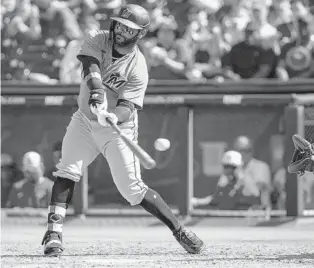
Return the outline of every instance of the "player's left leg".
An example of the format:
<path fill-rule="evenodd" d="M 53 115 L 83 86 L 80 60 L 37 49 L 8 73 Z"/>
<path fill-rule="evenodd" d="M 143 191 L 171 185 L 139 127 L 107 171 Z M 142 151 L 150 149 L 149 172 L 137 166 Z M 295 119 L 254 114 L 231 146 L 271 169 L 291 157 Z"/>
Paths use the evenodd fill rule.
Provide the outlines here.
<path fill-rule="evenodd" d="M 121 194 L 132 206 L 136 205 L 140 205 L 147 211 L 164 223 L 170 229 L 177 240 L 189 253 L 199 253 L 204 247 L 204 243 L 192 232 L 183 227 L 162 198 L 157 192 L 149 188 L 141 179 L 140 166 L 139 160 L 135 156 L 132 151 L 128 148 L 121 138 L 115 137 L 107 144 L 103 153 L 107 160 L 110 167 L 112 176 L 116 186 Z M 125 134 L 129 135 L 130 138 L 135 139 L 137 135 L 131 130 L 125 130 Z"/>
<path fill-rule="evenodd" d="M 51 201 L 48 209 L 47 226 L 47 230 L 43 238 L 42 243 L 44 247 L 44 254 L 47 256 L 59 256 L 64 250 L 62 238 L 63 234 L 63 225 L 66 215 L 66 211 L 73 195 L 75 184 L 77 182 L 81 179 L 83 172 L 96 157 L 100 153 L 97 146 L 92 137 L 90 121 L 85 118 L 81 111 L 74 112 L 74 114 L 68 127 L 62 143 L 62 156 L 60 162 L 57 166 L 57 170 L 53 173 L 57 177 L 52 188 Z"/>

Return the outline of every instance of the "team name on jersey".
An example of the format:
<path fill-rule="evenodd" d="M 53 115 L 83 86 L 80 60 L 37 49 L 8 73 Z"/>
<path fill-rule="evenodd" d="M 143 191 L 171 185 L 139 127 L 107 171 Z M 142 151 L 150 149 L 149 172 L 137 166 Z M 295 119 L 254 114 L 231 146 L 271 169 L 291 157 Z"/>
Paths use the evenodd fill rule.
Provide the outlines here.
<path fill-rule="evenodd" d="M 103 81 L 103 84 L 113 90 L 116 89 L 118 89 L 127 83 L 127 79 L 121 75 L 121 74 L 117 72 L 112 72 L 109 77 Z"/>

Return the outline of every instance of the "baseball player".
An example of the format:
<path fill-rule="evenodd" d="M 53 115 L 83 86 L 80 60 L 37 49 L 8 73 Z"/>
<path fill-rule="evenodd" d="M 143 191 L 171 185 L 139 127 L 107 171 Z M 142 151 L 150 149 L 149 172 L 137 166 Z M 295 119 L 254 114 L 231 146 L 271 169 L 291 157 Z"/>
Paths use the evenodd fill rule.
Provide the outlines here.
<path fill-rule="evenodd" d="M 137 110 L 142 109 L 144 97 L 148 82 L 148 73 L 145 59 L 137 45 L 138 41 L 145 36 L 149 22 L 148 12 L 140 6 L 131 4 L 122 7 L 117 17 L 112 17 L 111 25 L 109 31 L 103 30 L 94 30 L 89 33 L 77 57 L 82 62 L 82 79 L 78 101 L 78 110 L 74 113 L 66 131 L 62 144 L 62 156 L 54 174 L 56 180 L 53 185 L 51 201 L 49 206 L 47 230 L 43 238 L 44 254 L 48 256 L 58 256 L 63 252 L 62 239 L 62 227 L 68 205 L 72 197 L 75 183 L 79 181 L 85 168 L 101 153 L 107 159 L 114 182 L 122 196 L 133 206 L 140 205 L 147 211 L 164 223 L 172 231 L 174 236 L 183 248 L 190 253 L 199 253 L 204 247 L 204 243 L 192 232 L 183 227 L 157 192 L 151 189 L 143 182 L 141 178 L 139 161 L 118 135 L 108 126 L 100 125 L 92 111 L 98 111 L 119 125 L 125 135 L 136 141 L 138 136 L 138 119 Z"/>

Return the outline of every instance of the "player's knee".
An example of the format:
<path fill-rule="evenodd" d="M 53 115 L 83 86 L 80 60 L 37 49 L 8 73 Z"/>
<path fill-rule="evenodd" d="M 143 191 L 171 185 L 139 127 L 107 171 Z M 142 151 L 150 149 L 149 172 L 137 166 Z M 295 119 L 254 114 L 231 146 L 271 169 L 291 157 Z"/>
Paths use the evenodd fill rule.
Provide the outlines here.
<path fill-rule="evenodd" d="M 119 189 L 119 191 L 125 200 L 129 202 L 131 206 L 134 206 L 140 204 L 144 198 L 148 189 L 148 186 L 142 182 L 139 182 L 135 184 L 137 185 L 131 185 L 128 187 L 124 187 L 121 189 Z"/>
<path fill-rule="evenodd" d="M 64 203 L 69 204 L 72 198 L 75 185 L 75 182 L 69 179 L 61 177 L 57 177 L 56 181 L 55 181 L 53 186 L 51 199 L 51 203 Z"/>

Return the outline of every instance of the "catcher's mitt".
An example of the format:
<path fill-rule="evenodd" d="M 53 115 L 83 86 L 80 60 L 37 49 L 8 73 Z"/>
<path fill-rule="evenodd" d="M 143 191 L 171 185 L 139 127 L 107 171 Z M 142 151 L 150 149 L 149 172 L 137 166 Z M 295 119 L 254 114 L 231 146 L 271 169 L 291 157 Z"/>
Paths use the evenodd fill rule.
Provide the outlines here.
<path fill-rule="evenodd" d="M 298 135 L 293 135 L 292 139 L 295 147 L 295 150 L 293 154 L 291 162 L 288 167 L 288 172 L 291 173 L 297 173 L 298 175 L 302 175 L 307 171 L 314 172 L 314 144 L 312 144 L 300 136 Z"/>

